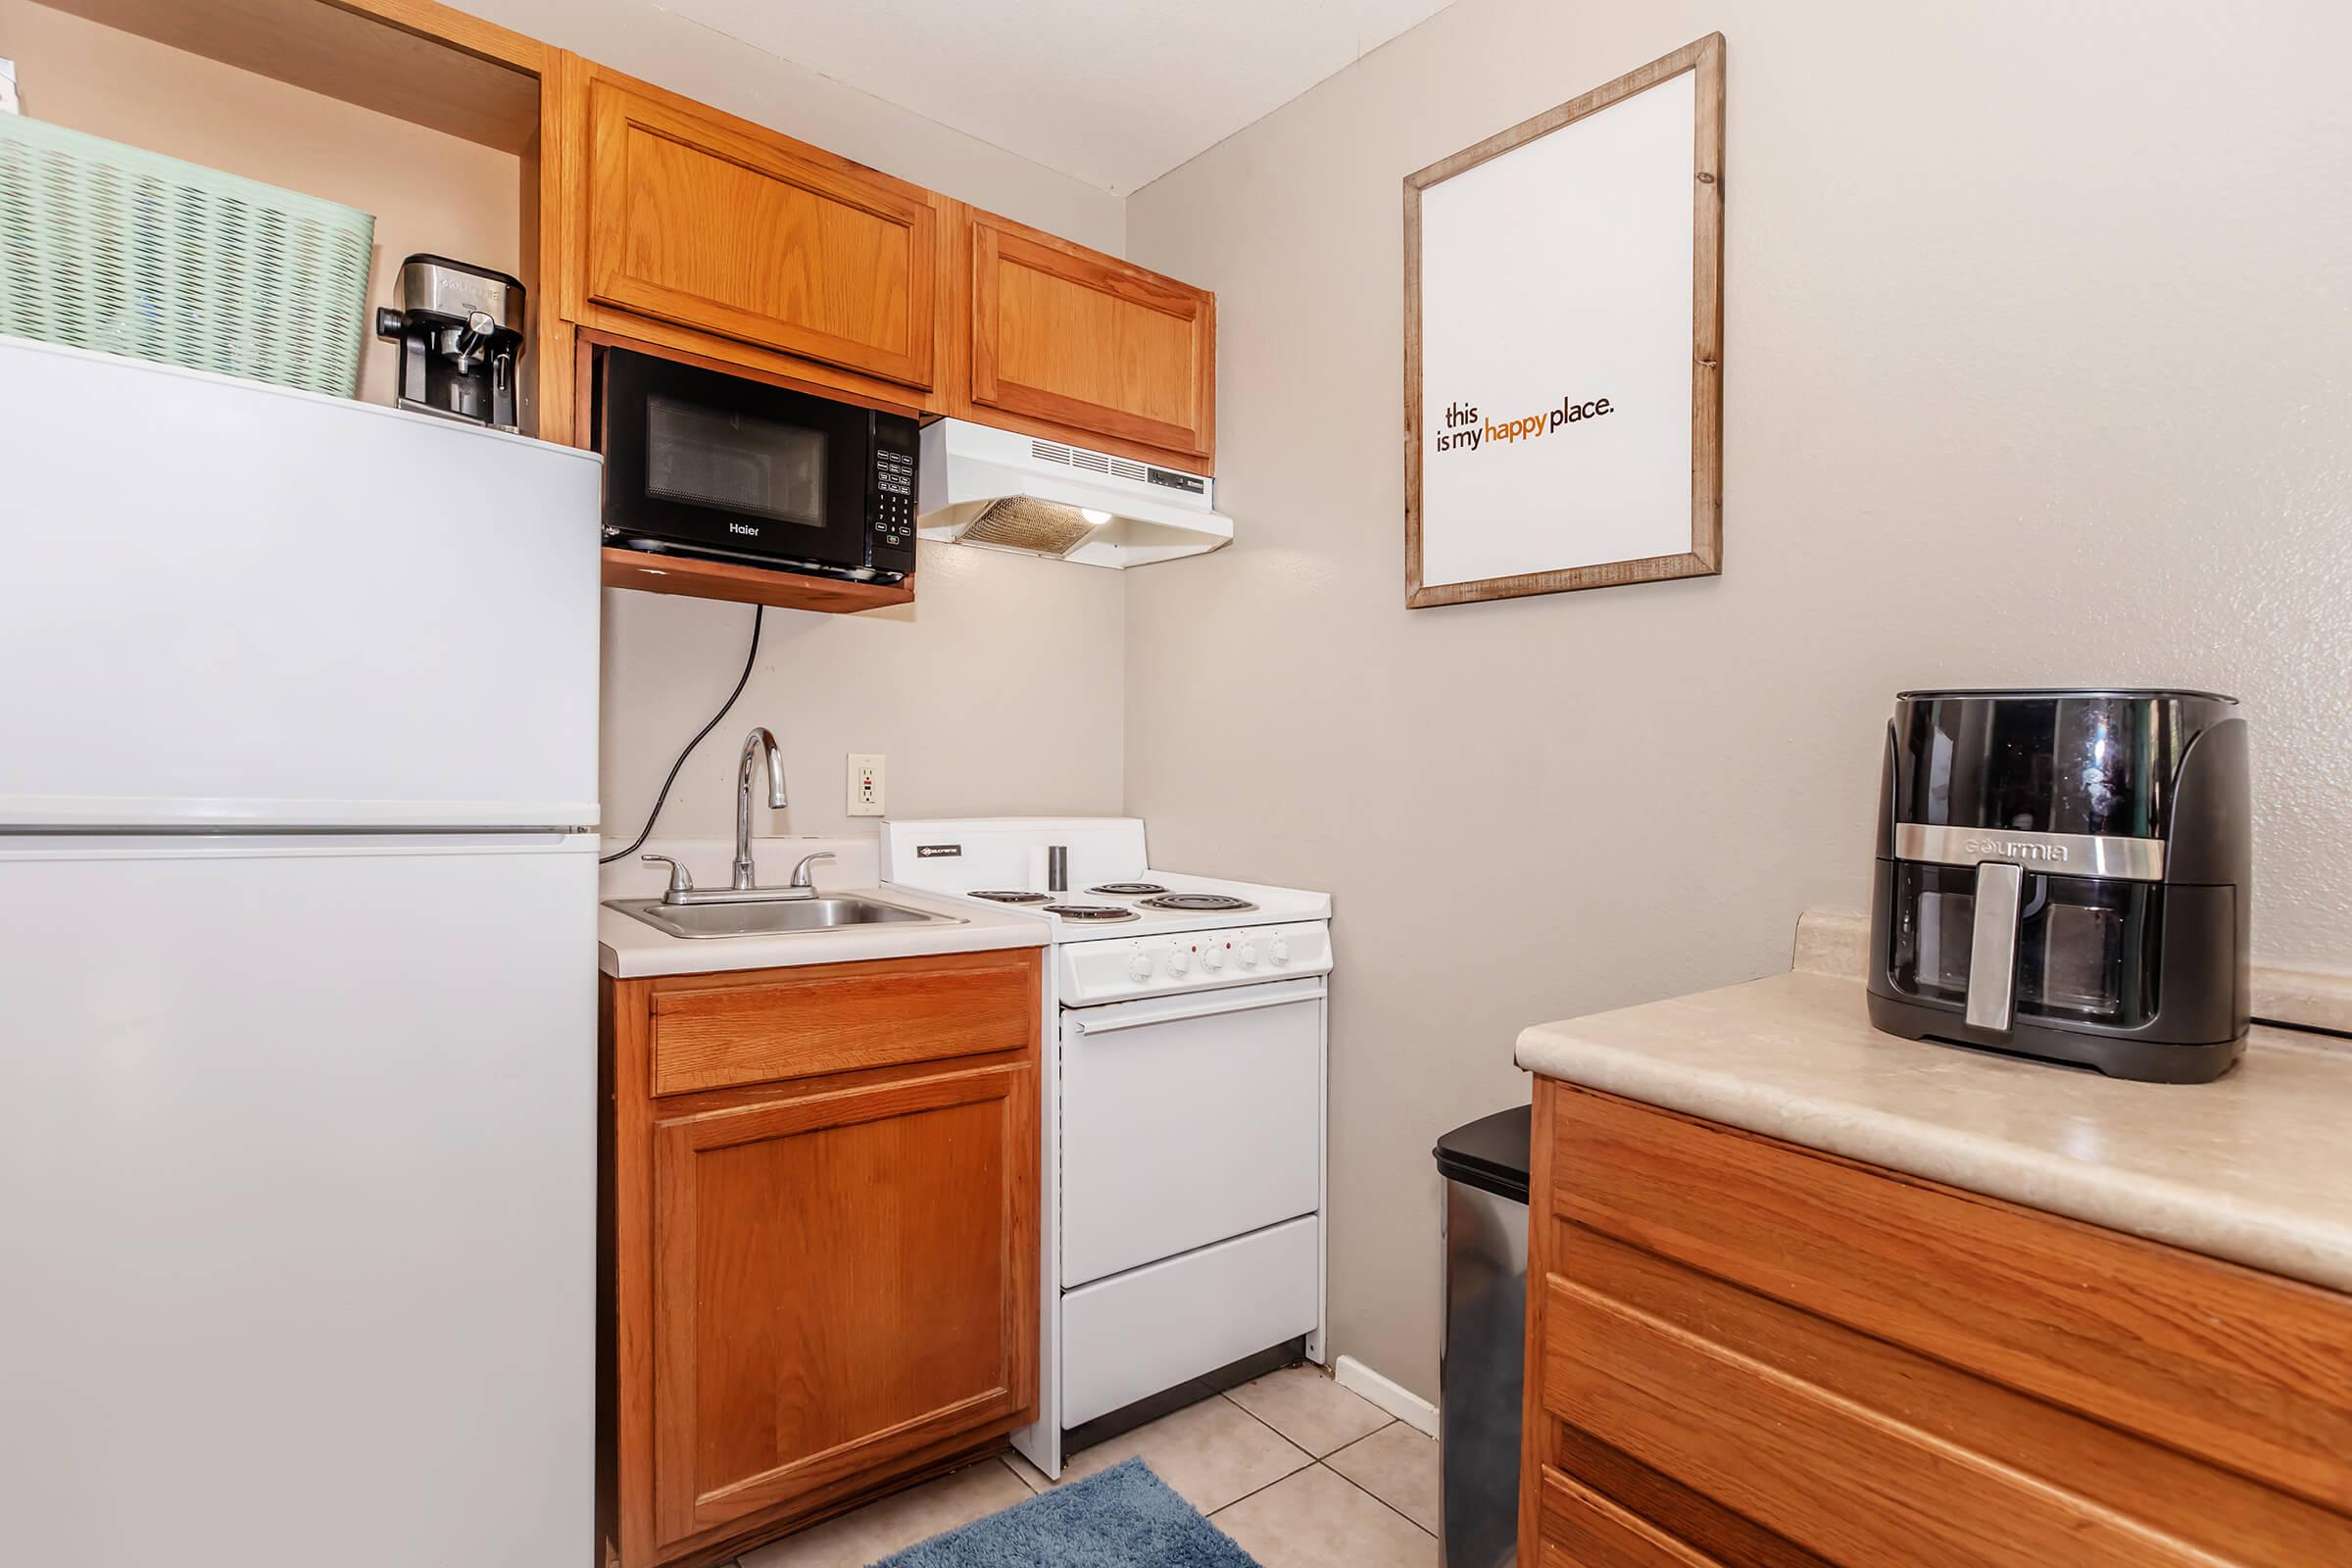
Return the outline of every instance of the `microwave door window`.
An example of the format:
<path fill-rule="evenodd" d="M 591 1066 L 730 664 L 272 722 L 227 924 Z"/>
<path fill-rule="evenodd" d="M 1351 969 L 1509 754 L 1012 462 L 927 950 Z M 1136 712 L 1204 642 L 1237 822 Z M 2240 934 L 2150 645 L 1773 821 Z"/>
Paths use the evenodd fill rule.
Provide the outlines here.
<path fill-rule="evenodd" d="M 825 526 L 827 442 L 820 431 L 655 395 L 646 400 L 648 450 L 646 489 L 650 497 L 819 529 Z"/>

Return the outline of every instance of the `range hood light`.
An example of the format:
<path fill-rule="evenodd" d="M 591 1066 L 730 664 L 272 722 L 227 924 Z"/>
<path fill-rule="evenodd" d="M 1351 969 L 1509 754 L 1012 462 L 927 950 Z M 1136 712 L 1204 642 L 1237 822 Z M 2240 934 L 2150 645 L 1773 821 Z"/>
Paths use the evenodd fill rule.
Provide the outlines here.
<path fill-rule="evenodd" d="M 1145 565 L 1219 549 L 1233 538 L 1233 521 L 1214 508 L 1214 479 L 1204 475 L 947 417 L 921 427 L 916 524 L 922 539 L 1018 552 L 1111 569 Z"/>

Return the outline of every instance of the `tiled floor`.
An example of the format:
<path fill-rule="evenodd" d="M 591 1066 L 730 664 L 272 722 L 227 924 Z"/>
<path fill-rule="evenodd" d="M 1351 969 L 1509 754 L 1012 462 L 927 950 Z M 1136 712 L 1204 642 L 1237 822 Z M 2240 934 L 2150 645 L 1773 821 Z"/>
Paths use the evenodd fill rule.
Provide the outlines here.
<path fill-rule="evenodd" d="M 1064 1466 L 1063 1482 L 1080 1479 L 1137 1454 L 1167 1484 L 1212 1519 L 1265 1568 L 1435 1568 L 1439 1457 L 1435 1442 L 1334 1384 L 1313 1366 L 1298 1366 L 1271 1374 L 1079 1453 Z M 1015 1453 L 945 1476 L 744 1555 L 739 1568 L 858 1568 L 929 1537 L 995 1512 L 1054 1484 Z"/>

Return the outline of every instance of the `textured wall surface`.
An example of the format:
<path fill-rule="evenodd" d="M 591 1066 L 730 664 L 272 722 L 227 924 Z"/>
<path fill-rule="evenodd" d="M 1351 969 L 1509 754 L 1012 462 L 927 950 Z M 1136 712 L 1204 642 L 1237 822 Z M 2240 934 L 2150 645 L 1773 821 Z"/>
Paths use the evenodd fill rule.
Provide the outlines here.
<path fill-rule="evenodd" d="M 1128 254 L 1220 294 L 1219 497 L 1240 530 L 1231 550 L 1129 575 L 1127 805 L 1150 819 L 1160 863 L 1333 889 L 1341 964 L 1333 1012 L 1334 1348 L 1436 1394 L 1438 1132 L 1526 1094 L 1509 1056 L 1519 1027 L 1784 969 L 1800 909 L 1863 907 L 1881 736 L 1894 690 L 1928 684 L 2180 682 L 2242 694 L 2254 719 L 2260 793 L 2258 952 L 2271 960 L 2352 967 L 2352 119 L 2341 108 L 2352 10 L 2309 0 L 2253 7 L 2085 4 L 1458 4 L 1131 199 Z M 1728 35 L 1725 576 L 1407 613 L 1401 607 L 1401 176 L 1717 27 Z"/>

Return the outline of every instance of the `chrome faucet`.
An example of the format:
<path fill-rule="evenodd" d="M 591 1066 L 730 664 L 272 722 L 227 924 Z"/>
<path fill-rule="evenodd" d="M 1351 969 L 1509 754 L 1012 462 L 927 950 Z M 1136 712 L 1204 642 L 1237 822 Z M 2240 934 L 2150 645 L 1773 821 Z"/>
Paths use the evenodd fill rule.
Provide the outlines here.
<path fill-rule="evenodd" d="M 740 892 L 756 888 L 756 870 L 751 851 L 752 781 L 754 759 L 764 749 L 769 807 L 780 809 L 788 806 L 785 777 L 781 756 L 772 733 L 764 727 L 755 726 L 746 738 L 739 764 L 736 850 L 732 869 L 732 888 Z"/>

